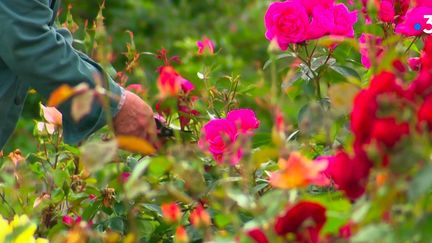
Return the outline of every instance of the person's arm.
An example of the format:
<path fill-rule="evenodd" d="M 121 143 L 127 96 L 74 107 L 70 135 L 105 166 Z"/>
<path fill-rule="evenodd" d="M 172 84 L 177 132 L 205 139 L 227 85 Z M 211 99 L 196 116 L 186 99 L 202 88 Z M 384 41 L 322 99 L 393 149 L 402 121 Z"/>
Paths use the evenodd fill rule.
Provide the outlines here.
<path fill-rule="evenodd" d="M 74 86 L 84 82 L 94 87 L 94 74 L 101 71 L 98 65 L 85 56 L 76 51 L 68 41 L 53 28 L 48 25 L 54 14 L 49 7 L 49 0 L 0 0 L 0 57 L 13 72 L 17 75 L 20 82 L 27 82 L 39 93 L 48 98 L 50 94 L 62 84 Z M 76 143 L 85 138 L 105 124 L 105 116 L 100 104 L 94 102 L 91 113 L 86 116 L 78 123 L 73 122 L 70 112 L 70 101 L 59 108 L 63 115 L 63 122 L 65 142 L 70 143 Z M 120 97 L 124 91 L 110 79 L 110 91 Z M 118 101 L 112 101 L 110 107 L 112 115 L 118 113 Z"/>

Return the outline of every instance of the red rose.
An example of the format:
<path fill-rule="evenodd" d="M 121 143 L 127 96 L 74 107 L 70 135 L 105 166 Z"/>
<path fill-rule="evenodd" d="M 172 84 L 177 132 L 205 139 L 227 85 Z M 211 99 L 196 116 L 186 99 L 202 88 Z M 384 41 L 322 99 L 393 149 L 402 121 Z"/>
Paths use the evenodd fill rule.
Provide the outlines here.
<path fill-rule="evenodd" d="M 326 173 L 334 182 L 340 190 L 344 191 L 347 196 L 352 200 L 356 199 L 363 195 L 365 191 L 367 180 L 369 176 L 370 169 L 372 165 L 368 159 L 365 153 L 361 151 L 357 151 L 356 155 L 352 159 L 345 151 L 339 151 L 336 155 L 328 158 L 329 164 Z"/>
<path fill-rule="evenodd" d="M 420 127 L 421 127 L 425 124 L 427 125 L 430 131 L 432 131 L 432 95 L 429 95 L 420 107 L 417 113 L 418 125 Z"/>
<path fill-rule="evenodd" d="M 257 243 L 269 243 L 269 241 L 266 235 L 265 234 L 262 230 L 258 228 L 256 228 L 249 230 L 247 233 L 247 235 Z"/>
<path fill-rule="evenodd" d="M 319 233 L 326 221 L 326 209 L 321 205 L 317 203 L 311 202 L 300 202 L 293 206 L 287 208 L 285 213 L 281 216 L 277 217 L 274 228 L 276 233 L 281 236 L 284 236 L 289 233 L 294 233 L 296 236 L 296 242 L 319 242 Z"/>
<path fill-rule="evenodd" d="M 405 122 L 401 123 L 397 123 L 395 118 L 385 118 L 376 120 L 373 126 L 371 135 L 372 139 L 376 140 L 379 144 L 383 144 L 390 148 L 394 146 L 403 136 L 409 134 L 409 124 Z"/>

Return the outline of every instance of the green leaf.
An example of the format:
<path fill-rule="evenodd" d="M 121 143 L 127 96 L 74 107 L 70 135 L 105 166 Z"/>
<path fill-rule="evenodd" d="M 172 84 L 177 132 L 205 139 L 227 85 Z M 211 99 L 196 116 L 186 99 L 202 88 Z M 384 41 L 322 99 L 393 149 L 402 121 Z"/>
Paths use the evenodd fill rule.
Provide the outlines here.
<path fill-rule="evenodd" d="M 54 182 L 56 186 L 61 188 L 66 180 L 69 176 L 67 172 L 61 169 L 58 169 L 53 172 L 53 176 Z"/>
<path fill-rule="evenodd" d="M 90 171 L 93 172 L 97 171 L 103 168 L 105 164 L 109 162 L 113 159 L 117 152 L 117 145 L 116 141 L 112 140 L 107 142 L 93 141 L 85 144 L 80 148 L 81 152 L 81 160 L 86 168 Z"/>
<path fill-rule="evenodd" d="M 215 220 L 216 225 L 220 228 L 223 228 L 230 224 L 232 220 L 231 215 L 217 214 L 216 214 L 214 218 Z"/>
<path fill-rule="evenodd" d="M 336 65 L 331 65 L 330 68 L 338 73 L 344 77 L 349 81 L 353 80 L 351 79 L 354 78 L 358 83 L 361 81 L 361 77 L 356 70 L 352 68 L 347 66 L 343 66 L 335 64 Z"/>
<path fill-rule="evenodd" d="M 160 156 L 161 157 L 155 157 L 150 159 L 150 162 L 149 171 L 152 176 L 159 177 L 166 173 L 172 166 L 172 162 L 168 158 Z"/>
<path fill-rule="evenodd" d="M 432 165 L 427 165 L 426 167 L 421 170 L 420 171 L 414 178 L 410 186 L 410 190 L 408 190 L 408 195 L 410 200 L 412 201 L 416 201 L 416 200 L 430 191 L 432 187 Z"/>
<path fill-rule="evenodd" d="M 303 199 L 316 202 L 322 205 L 326 208 L 327 221 L 323 229 L 323 233 L 338 233 L 340 227 L 344 225 L 348 222 L 351 215 L 351 203 L 341 193 L 337 192 L 338 193 L 325 193 L 314 196 L 310 195 L 305 196 Z"/>
<path fill-rule="evenodd" d="M 117 232 L 121 234 L 126 233 L 124 232 L 125 226 L 123 219 L 124 218 L 118 217 L 112 217 L 114 218 L 110 218 L 107 223 L 107 227 L 108 227 L 112 230 Z"/>
<path fill-rule="evenodd" d="M 85 209 L 82 215 L 82 218 L 87 221 L 92 219 L 94 216 L 98 211 L 101 206 L 101 200 L 97 200 L 88 207 L 86 208 Z"/>
<path fill-rule="evenodd" d="M 227 196 L 233 200 L 241 207 L 247 209 L 254 208 L 256 205 L 253 197 L 242 192 L 242 191 L 233 189 L 228 191 Z"/>
<path fill-rule="evenodd" d="M 127 182 L 125 186 L 128 188 L 128 186 L 132 185 L 135 181 L 139 179 L 139 178 L 144 172 L 150 164 L 151 163 L 151 159 L 150 158 L 146 158 L 146 159 L 139 161 L 136 165 L 132 172 L 131 176 L 129 177 Z"/>
<path fill-rule="evenodd" d="M 52 192 L 51 199 L 53 203 L 58 203 L 62 201 L 65 195 L 63 190 L 61 188 L 57 188 Z"/>
<path fill-rule="evenodd" d="M 392 233 L 392 230 L 390 226 L 386 224 L 374 224 L 376 225 L 371 224 L 373 225 L 368 225 L 366 226 L 359 232 L 351 238 L 350 242 L 356 243 L 373 242 L 389 242 L 387 243 L 397 242 Z"/>

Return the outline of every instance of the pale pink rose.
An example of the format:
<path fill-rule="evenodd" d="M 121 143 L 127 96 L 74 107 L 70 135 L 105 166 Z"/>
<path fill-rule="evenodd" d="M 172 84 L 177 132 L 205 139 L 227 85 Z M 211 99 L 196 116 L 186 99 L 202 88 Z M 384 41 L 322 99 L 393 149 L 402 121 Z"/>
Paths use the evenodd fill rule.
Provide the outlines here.
<path fill-rule="evenodd" d="M 394 21 L 395 13 L 395 7 L 392 2 L 391 0 L 381 0 L 381 2 L 379 6 L 379 12 L 378 10 L 379 19 L 384 22 L 389 22 L 389 23 Z"/>
<path fill-rule="evenodd" d="M 406 36 L 418 36 L 424 34 L 423 30 L 426 29 L 430 29 L 431 26 L 430 26 L 426 24 L 427 20 L 424 16 L 425 15 L 431 15 L 432 13 L 432 7 L 416 7 L 414 8 L 409 10 L 406 14 L 403 21 L 396 26 L 395 32 Z"/>
<path fill-rule="evenodd" d="M 251 132 L 259 127 L 260 123 L 260 122 L 257 118 L 253 110 L 249 109 L 237 109 L 239 110 L 234 110 L 229 112 L 226 119 L 233 122 L 239 130 L 242 133 L 246 133 Z"/>
<path fill-rule="evenodd" d="M 206 37 L 204 37 L 203 40 L 199 41 L 197 41 L 198 53 L 199 55 L 203 55 L 206 51 L 210 54 L 214 54 L 215 49 L 215 45 L 214 45 L 213 41 L 212 41 Z"/>
<path fill-rule="evenodd" d="M 307 34 L 307 39 L 309 40 L 313 39 L 317 39 L 331 33 L 331 32 L 335 26 L 334 25 L 334 19 L 333 10 L 329 8 L 325 8 L 321 6 L 318 6 L 314 8 L 312 16 L 312 21 L 311 21 L 309 30 Z"/>
<path fill-rule="evenodd" d="M 409 58 L 408 60 L 408 64 L 413 71 L 419 71 L 420 69 L 421 63 L 421 59 L 418 57 L 414 57 L 416 58 Z"/>
<path fill-rule="evenodd" d="M 62 114 L 54 107 L 46 107 L 43 105 L 41 105 L 42 110 L 44 118 L 48 123 L 58 126 L 61 126 L 62 124 Z"/>
<path fill-rule="evenodd" d="M 210 121 L 202 127 L 202 132 L 203 136 L 199 142 L 199 146 L 203 149 L 207 149 L 213 156 L 217 162 L 222 163 L 226 157 L 226 155 L 233 155 L 233 146 L 236 140 L 237 136 L 237 130 L 235 124 L 231 121 L 224 119 L 215 119 Z M 232 160 L 237 160 L 236 158 Z"/>
<path fill-rule="evenodd" d="M 334 21 L 334 27 L 331 32 L 331 34 L 349 37 L 354 37 L 354 30 L 353 26 L 357 21 L 357 11 L 354 11 L 350 12 L 346 5 L 342 4 L 338 4 L 333 7 Z"/>
<path fill-rule="evenodd" d="M 265 15 L 266 38 L 270 41 L 276 41 L 279 46 L 282 50 L 286 50 L 289 44 L 294 43 L 298 43 L 302 42 L 306 40 L 306 35 L 308 31 L 309 27 L 309 17 L 305 8 L 301 4 L 296 1 L 287 1 L 283 2 L 275 2 L 271 3 Z"/>
<path fill-rule="evenodd" d="M 36 126 L 38 131 L 43 134 L 47 134 L 51 135 L 55 132 L 56 126 L 54 124 L 42 122 L 37 122 Z"/>
<path fill-rule="evenodd" d="M 309 14 L 312 14 L 314 10 L 314 8 L 319 7 L 323 8 L 327 8 L 327 9 L 333 6 L 335 2 L 334 0 L 299 0 L 299 1 L 304 7 Z"/>

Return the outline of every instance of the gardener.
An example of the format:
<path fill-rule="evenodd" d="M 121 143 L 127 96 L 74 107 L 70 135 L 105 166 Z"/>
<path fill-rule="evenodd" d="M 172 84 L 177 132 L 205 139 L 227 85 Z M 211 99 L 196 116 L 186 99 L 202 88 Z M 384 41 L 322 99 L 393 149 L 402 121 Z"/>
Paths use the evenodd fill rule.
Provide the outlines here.
<path fill-rule="evenodd" d="M 95 86 L 95 73 L 102 73 L 102 68 L 88 57 L 72 47 L 72 36 L 70 32 L 64 29 L 57 29 L 52 26 L 59 7 L 59 0 L 0 0 L 0 149 L 2 148 L 13 131 L 21 112 L 28 89 L 32 88 L 46 98 L 61 85 L 75 86 L 81 83 L 86 83 L 91 87 Z M 116 134 L 136 136 L 147 140 L 156 141 L 156 129 L 152 109 L 142 100 L 132 93 L 124 90 L 110 79 L 109 84 L 109 90 L 120 98 L 110 101 L 110 110 L 114 117 L 113 123 Z M 71 101 L 61 104 L 59 109 L 63 115 L 63 129 L 65 142 L 75 144 L 81 141 L 100 128 L 105 125 L 106 121 L 103 109 L 99 103 L 95 101 L 92 106 L 92 111 L 78 122 L 74 122 L 71 116 Z"/>

